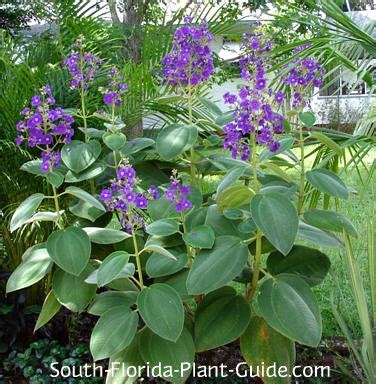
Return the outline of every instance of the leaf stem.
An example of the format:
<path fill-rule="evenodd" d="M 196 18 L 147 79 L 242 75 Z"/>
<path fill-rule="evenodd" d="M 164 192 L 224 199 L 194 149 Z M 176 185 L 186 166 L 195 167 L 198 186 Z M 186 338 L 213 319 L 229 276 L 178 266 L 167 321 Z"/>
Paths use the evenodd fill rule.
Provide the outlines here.
<path fill-rule="evenodd" d="M 60 229 L 64 228 L 63 227 L 61 218 L 60 209 L 58 198 L 58 196 L 56 188 L 53 184 L 51 184 L 53 192 L 53 196 L 55 205 L 55 209 L 57 214 L 57 224 Z"/>
<path fill-rule="evenodd" d="M 299 127 L 299 134 L 300 156 L 300 178 L 299 189 L 297 207 L 298 215 L 300 215 L 302 210 L 304 201 L 305 177 L 305 158 L 303 128 L 301 124 Z"/>
<path fill-rule="evenodd" d="M 190 246 L 187 244 L 186 243 L 186 247 L 188 259 L 188 267 L 191 267 L 193 260 L 192 254 L 192 250 Z M 183 228 L 183 232 L 186 233 L 186 229 L 185 220 L 183 212 L 181 213 L 181 217 Z"/>
<path fill-rule="evenodd" d="M 256 290 L 259 278 L 260 270 L 260 262 L 262 251 L 262 235 L 261 230 L 257 229 L 255 237 L 256 245 L 256 249 L 253 266 L 253 272 L 251 286 L 246 293 L 246 297 L 250 302 Z M 253 182 L 255 192 L 257 193 L 260 191 L 260 187 L 257 174 L 257 166 L 258 162 L 256 140 L 256 132 L 251 133 L 251 138 L 252 150 L 251 148 L 252 160 Z"/>
<path fill-rule="evenodd" d="M 194 144 L 193 144 L 190 149 L 190 171 L 192 182 L 195 186 L 197 184 L 196 171 L 195 162 L 194 155 L 195 157 L 194 150 Z M 192 87 L 190 83 L 188 85 L 188 103 L 189 123 L 191 127 L 193 124 L 193 119 L 192 106 L 193 102 L 192 93 Z"/>
<path fill-rule="evenodd" d="M 140 260 L 140 256 L 138 248 L 136 236 L 134 231 L 132 228 L 132 236 L 134 248 L 135 252 L 134 255 L 136 259 L 137 271 L 138 272 L 139 284 L 142 290 L 144 287 L 142 272 L 142 269 Z"/>

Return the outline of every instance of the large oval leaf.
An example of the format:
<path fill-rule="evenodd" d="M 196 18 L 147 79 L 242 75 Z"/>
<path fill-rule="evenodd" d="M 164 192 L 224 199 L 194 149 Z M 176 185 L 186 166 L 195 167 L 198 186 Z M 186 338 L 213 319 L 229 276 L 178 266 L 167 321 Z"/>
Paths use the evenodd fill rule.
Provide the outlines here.
<path fill-rule="evenodd" d="M 157 253 L 152 253 L 148 259 L 146 265 L 146 270 L 147 274 L 151 277 L 158 277 L 171 275 L 179 271 L 184 268 L 187 262 L 187 257 L 186 252 L 179 250 L 172 250 L 171 248 L 170 252 L 176 257 L 176 260 L 163 256 Z"/>
<path fill-rule="evenodd" d="M 344 231 L 350 235 L 355 237 L 359 236 L 356 229 L 350 220 L 338 212 L 315 209 L 304 213 L 304 218 L 307 223 L 314 226 L 324 230 L 342 233 Z"/>
<path fill-rule="evenodd" d="M 77 187 L 72 186 L 65 188 L 65 192 L 82 200 L 89 204 L 95 208 L 104 212 L 106 211 L 106 210 L 102 203 L 100 202 L 90 194 L 87 192 Z"/>
<path fill-rule="evenodd" d="M 97 275 L 97 283 L 98 287 L 102 287 L 108 284 L 117 278 L 122 275 L 123 270 L 127 264 L 130 256 L 127 252 L 121 251 L 115 251 L 105 258 L 105 259 L 101 264 L 98 270 Z"/>
<path fill-rule="evenodd" d="M 316 169 L 306 172 L 306 177 L 310 184 L 311 184 L 321 192 L 335 197 L 343 199 L 347 199 L 349 194 L 348 190 L 346 186 L 340 178 L 334 173 L 326 169 L 320 168 L 321 169 Z"/>
<path fill-rule="evenodd" d="M 213 247 L 215 240 L 215 234 L 212 228 L 209 225 L 205 224 L 192 228 L 190 231 L 183 234 L 183 239 L 185 243 L 192 247 L 197 248 L 209 249 Z"/>
<path fill-rule="evenodd" d="M 106 146 L 113 151 L 117 151 L 121 150 L 124 146 L 127 140 L 126 136 L 123 133 L 119 132 L 107 132 L 103 134 L 102 139 Z"/>
<path fill-rule="evenodd" d="M 13 232 L 24 224 L 32 217 L 36 210 L 44 199 L 44 195 L 40 193 L 37 193 L 30 196 L 25 200 L 21 203 L 14 213 L 11 220 L 10 225 L 10 232 Z"/>
<path fill-rule="evenodd" d="M 34 328 L 34 332 L 50 321 L 56 313 L 60 310 L 61 306 L 61 305 L 57 300 L 53 291 L 51 290 L 45 299 L 41 310 Z"/>
<path fill-rule="evenodd" d="M 91 227 L 82 228 L 88 235 L 91 242 L 98 244 L 111 244 L 118 243 L 127 239 L 132 236 L 126 232 L 109 228 Z"/>
<path fill-rule="evenodd" d="M 93 270 L 93 267 L 89 266 L 82 272 L 80 276 L 75 276 L 60 269 L 56 270 L 53 276 L 52 283 L 52 287 L 57 300 L 63 305 L 73 312 L 82 312 L 91 301 L 95 295 L 97 286 L 88 284 L 84 281 Z"/>
<path fill-rule="evenodd" d="M 163 219 L 155 221 L 150 224 L 146 227 L 146 232 L 149 234 L 157 236 L 168 236 L 178 232 L 179 230 L 179 224 L 176 220 L 165 218 L 167 219 Z"/>
<path fill-rule="evenodd" d="M 89 313 L 93 315 L 100 316 L 105 312 L 112 308 L 120 305 L 130 307 L 136 303 L 138 292 L 134 292 L 128 291 L 130 292 L 116 291 L 107 291 L 101 293 L 97 295 L 93 303 L 88 310 L 88 314 Z"/>
<path fill-rule="evenodd" d="M 47 249 L 50 256 L 55 263 L 65 271 L 77 276 L 80 275 L 87 265 L 90 257 L 91 249 L 91 245 L 89 237 L 81 228 L 75 227 L 69 227 L 67 228 L 53 232 L 49 237 L 47 241 Z"/>
<path fill-rule="evenodd" d="M 251 208 L 252 218 L 258 227 L 275 247 L 285 255 L 290 251 L 294 243 L 297 233 L 299 220 L 296 209 L 292 202 L 286 196 L 276 193 L 268 193 L 266 194 L 258 194 L 254 196 L 251 202 Z"/>
<path fill-rule="evenodd" d="M 45 242 L 33 246 L 24 253 L 21 264 L 15 269 L 7 281 L 6 290 L 7 293 L 14 291 L 33 285 L 44 277 L 51 269 L 53 262 L 47 250 Z"/>
<path fill-rule="evenodd" d="M 211 250 L 203 250 L 195 258 L 187 280 L 187 287 L 189 294 L 195 295 L 207 293 L 223 286 L 232 280 L 241 272 L 245 265 L 248 257 L 248 253 L 247 246 L 241 242 L 240 238 L 233 236 L 221 236 L 216 239 L 214 246 Z"/>
<path fill-rule="evenodd" d="M 198 136 L 198 131 L 196 126 L 192 125 L 177 124 L 173 124 L 162 129 L 157 137 L 156 146 L 158 153 L 166 160 L 170 160 L 177 157 L 183 153 L 187 150 L 193 145 L 196 140 Z"/>
<path fill-rule="evenodd" d="M 337 247 L 342 245 L 340 239 L 330 233 L 323 231 L 320 229 L 300 221 L 298 231 L 298 237 L 299 237 L 305 240 L 321 246 L 328 247 Z"/>
<path fill-rule="evenodd" d="M 99 156 L 101 152 L 101 146 L 99 142 L 95 140 L 91 140 L 87 143 L 82 142 L 80 141 L 74 140 L 67 144 L 64 145 L 61 151 L 61 157 L 65 165 L 71 170 L 76 173 L 79 173 L 94 163 Z"/>
<path fill-rule="evenodd" d="M 148 362 L 150 367 L 158 366 L 167 367 L 171 367 L 171 376 L 169 371 L 167 376 L 162 376 L 169 381 L 173 381 L 175 383 L 184 383 L 190 374 L 194 359 L 195 349 L 194 343 L 191 335 L 188 330 L 184 328 L 176 342 L 166 340 L 153 333 L 150 329 L 144 329 L 140 335 L 139 344 L 139 351 L 144 361 Z M 182 371 L 181 367 L 186 365 L 183 363 L 190 364 L 187 370 Z M 162 368 L 162 375 L 164 370 Z"/>
<path fill-rule="evenodd" d="M 270 326 L 283 335 L 294 341 L 307 345 L 315 347 L 320 342 L 322 328 L 321 323 L 321 317 L 317 303 L 313 294 L 308 284 L 301 278 L 295 275 L 289 274 L 280 274 L 263 282 L 260 287 L 257 298 L 258 310 L 259 314 L 265 319 Z"/>
<path fill-rule="evenodd" d="M 285 256 L 277 251 L 270 254 L 267 260 L 267 267 L 269 272 L 273 275 L 284 273 L 296 274 L 302 278 L 311 286 L 313 286 L 321 283 L 329 271 L 331 263 L 329 258 L 323 253 L 315 249 L 299 245 L 294 245 L 290 252 Z"/>
<path fill-rule="evenodd" d="M 287 367 L 286 377 L 279 376 L 275 377 L 261 377 L 264 384 L 290 384 L 292 371 L 295 361 L 295 343 L 277 332 L 266 323 L 265 320 L 259 317 L 252 317 L 249 325 L 247 329 L 240 338 L 240 345 L 241 353 L 244 359 L 250 367 L 266 367 L 276 365 L 277 373 L 280 367 Z"/>
<path fill-rule="evenodd" d="M 222 288 L 207 295 L 198 306 L 195 315 L 195 339 L 196 351 L 200 352 L 218 347 L 236 340 L 244 331 L 249 323 L 251 311 L 248 302 L 242 297 L 236 294 L 235 289 L 221 293 Z"/>
<path fill-rule="evenodd" d="M 244 185 L 233 185 L 223 190 L 218 194 L 217 201 L 217 206 L 220 211 L 222 211 L 227 208 L 235 208 L 243 206 L 249 203 L 254 195 L 254 192 L 248 187 Z"/>
<path fill-rule="evenodd" d="M 184 322 L 184 310 L 182 301 L 178 293 L 173 288 L 168 285 L 160 283 L 157 283 L 143 289 L 139 295 L 137 300 L 137 304 L 141 317 L 149 328 L 155 333 L 165 339 L 170 340 L 175 342 L 179 337 L 182 331 Z"/>
<path fill-rule="evenodd" d="M 137 330 L 138 320 L 138 316 L 136 312 L 132 311 L 126 306 L 120 305 L 106 311 L 100 318 L 94 327 L 91 335 L 90 344 L 90 350 L 93 357 L 94 361 L 106 358 L 119 352 L 128 346 L 132 342 Z"/>

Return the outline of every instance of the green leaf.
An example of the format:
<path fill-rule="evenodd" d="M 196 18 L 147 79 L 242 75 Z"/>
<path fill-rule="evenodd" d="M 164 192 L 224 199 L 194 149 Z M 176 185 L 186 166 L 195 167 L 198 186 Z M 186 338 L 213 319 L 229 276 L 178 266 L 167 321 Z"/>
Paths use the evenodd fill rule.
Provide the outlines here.
<path fill-rule="evenodd" d="M 151 367 L 156 366 L 171 367 L 171 371 L 163 378 L 178 384 L 183 383 L 190 377 L 191 368 L 182 372 L 181 368 L 183 363 L 193 366 L 195 351 L 194 343 L 191 335 L 188 330 L 184 328 L 179 338 L 174 342 L 163 339 L 148 329 L 143 330 L 140 335 L 139 346 L 139 351 L 144 361 L 148 362 Z M 163 376 L 164 369 L 162 369 L 162 374 Z"/>
<path fill-rule="evenodd" d="M 241 242 L 240 238 L 233 236 L 221 236 L 216 238 L 214 246 L 211 250 L 202 250 L 195 258 L 187 280 L 187 287 L 189 294 L 195 295 L 207 293 L 223 286 L 240 274 L 246 263 L 248 256 L 247 246 Z"/>
<path fill-rule="evenodd" d="M 169 201 L 165 196 L 155 200 L 150 201 L 150 202 L 147 209 L 150 216 L 153 221 L 169 217 L 177 217 L 181 216 L 175 211 L 174 204 Z"/>
<path fill-rule="evenodd" d="M 53 232 L 49 237 L 47 241 L 47 250 L 52 260 L 65 271 L 76 276 L 80 275 L 88 264 L 91 252 L 91 246 L 89 237 L 81 228 L 75 227 L 69 227 L 67 228 Z"/>
<path fill-rule="evenodd" d="M 316 119 L 315 115 L 311 112 L 302 112 L 298 114 L 301 121 L 305 126 L 309 128 L 311 127 L 315 124 L 316 120 Z"/>
<path fill-rule="evenodd" d="M 59 312 L 61 305 L 57 300 L 53 291 L 51 290 L 44 301 L 42 308 L 34 328 L 34 333 L 40 328 L 50 321 L 53 318 L 55 314 Z"/>
<path fill-rule="evenodd" d="M 344 231 L 350 235 L 358 238 L 358 233 L 356 229 L 350 220 L 343 215 L 337 212 L 315 209 L 304 213 L 304 218 L 306 222 L 310 225 L 320 228 L 320 229 L 330 231 L 342 233 Z"/>
<path fill-rule="evenodd" d="M 217 206 L 220 211 L 222 211 L 227 208 L 234 208 L 243 206 L 250 203 L 251 200 L 255 193 L 248 187 L 244 185 L 234 185 L 225 189 L 220 192 L 217 198 Z"/>
<path fill-rule="evenodd" d="M 117 278 L 122 274 L 122 270 L 124 269 L 128 262 L 130 255 L 123 251 L 115 251 L 105 258 L 101 264 L 98 270 L 97 275 L 97 283 L 98 287 L 103 287 Z"/>
<path fill-rule="evenodd" d="M 283 273 L 295 274 L 301 277 L 311 286 L 313 286 L 321 283 L 329 271 L 331 263 L 329 258 L 323 253 L 315 249 L 299 245 L 294 245 L 290 252 L 285 256 L 277 251 L 270 254 L 267 260 L 267 270 L 273 275 L 277 275 Z"/>
<path fill-rule="evenodd" d="M 244 332 L 248 325 L 251 313 L 250 306 L 244 298 L 236 294 L 236 290 L 232 289 L 228 292 L 227 290 L 220 289 L 207 295 L 199 304 L 195 313 L 195 343 L 197 352 L 208 350 L 227 344 L 235 340 Z"/>
<path fill-rule="evenodd" d="M 74 205 L 69 206 L 69 209 L 75 216 L 86 219 L 93 222 L 95 221 L 104 214 L 103 209 L 99 209 L 88 203 L 82 200 L 77 200 Z"/>
<path fill-rule="evenodd" d="M 174 255 L 159 244 L 155 242 L 149 241 L 145 244 L 143 251 L 148 252 L 154 252 L 161 255 L 165 256 L 175 261 L 177 260 L 175 256 Z"/>
<path fill-rule="evenodd" d="M 53 262 L 47 250 L 45 242 L 33 246 L 26 251 L 22 257 L 22 261 L 14 271 L 9 278 L 6 285 L 6 292 L 8 293 L 30 286 L 41 280 L 51 269 Z"/>
<path fill-rule="evenodd" d="M 159 132 L 156 143 L 157 152 L 161 155 L 163 159 L 170 160 L 175 158 L 182 154 L 190 148 L 195 142 L 198 136 L 198 131 L 196 126 L 192 125 L 177 124 L 173 124 L 164 128 Z"/>
<path fill-rule="evenodd" d="M 176 220 L 172 219 L 162 219 L 153 222 L 146 227 L 146 232 L 149 234 L 157 236 L 166 236 L 171 235 L 178 232 L 179 230 L 179 224 Z"/>
<path fill-rule="evenodd" d="M 132 140 L 127 142 L 126 142 L 122 150 L 122 153 L 125 157 L 135 153 L 137 153 L 155 144 L 154 140 L 149 138 L 136 138 Z"/>
<path fill-rule="evenodd" d="M 205 224 L 208 208 L 206 207 L 200 207 L 202 208 L 195 209 L 191 211 L 186 215 L 184 217 L 184 222 L 186 230 L 189 231 L 193 228 L 197 226 L 199 226 Z"/>
<path fill-rule="evenodd" d="M 294 137 L 287 137 L 285 138 L 284 138 L 279 141 L 280 145 L 279 149 L 275 152 L 272 152 L 266 149 L 265 149 L 260 153 L 259 160 L 261 162 L 263 162 L 272 158 L 276 156 L 281 153 L 283 153 L 289 149 L 294 145 L 295 139 Z"/>
<path fill-rule="evenodd" d="M 88 236 L 91 242 L 98 244 L 111 244 L 118 243 L 127 239 L 132 236 L 126 232 L 109 228 L 91 227 L 86 227 L 82 229 L 84 230 Z"/>
<path fill-rule="evenodd" d="M 218 116 L 222 116 L 222 114 L 223 114 L 221 110 L 217 105 L 216 103 L 205 97 L 201 96 L 198 97 L 198 98 L 201 103 L 210 111 L 216 115 Z"/>
<path fill-rule="evenodd" d="M 292 369 L 295 363 L 295 343 L 277 332 L 266 323 L 264 319 L 255 316 L 251 318 L 250 324 L 247 329 L 240 338 L 240 345 L 241 353 L 244 359 L 250 367 L 259 367 L 263 366 L 267 367 L 275 365 L 277 373 L 281 367 L 289 367 L 285 377 L 280 376 L 272 377 L 261 377 L 264 383 L 269 384 L 291 384 L 291 379 Z"/>
<path fill-rule="evenodd" d="M 182 332 L 184 321 L 184 310 L 182 301 L 178 293 L 173 288 L 168 285 L 159 283 L 156 283 L 143 289 L 140 293 L 137 300 L 137 304 L 141 317 L 149 328 L 156 334 L 165 339 L 176 342 Z"/>
<path fill-rule="evenodd" d="M 106 165 L 102 163 L 96 162 L 83 171 L 79 173 L 75 173 L 71 171 L 68 171 L 65 176 L 65 182 L 70 183 L 77 183 L 86 180 L 94 178 L 98 176 L 103 173 L 106 169 Z"/>
<path fill-rule="evenodd" d="M 130 307 L 135 304 L 137 299 L 138 294 L 137 292 L 107 291 L 97 294 L 93 303 L 88 310 L 88 314 L 89 313 L 93 315 L 100 316 L 108 310 L 114 307 L 119 306 L 125 306 Z"/>
<path fill-rule="evenodd" d="M 107 358 L 121 351 L 131 343 L 137 331 L 138 320 L 138 316 L 136 312 L 132 311 L 126 306 L 120 305 L 106 311 L 100 318 L 94 327 L 91 335 L 90 344 L 90 350 L 94 360 L 95 361 Z"/>
<path fill-rule="evenodd" d="M 328 247 L 337 247 L 342 245 L 341 241 L 335 236 L 320 229 L 300 221 L 297 236 L 305 240 L 321 246 Z"/>
<path fill-rule="evenodd" d="M 205 248 L 209 249 L 213 247 L 215 240 L 215 234 L 212 228 L 209 225 L 205 224 L 193 228 L 188 232 L 183 234 L 183 239 L 185 243 L 195 248 Z"/>
<path fill-rule="evenodd" d="M 252 218 L 258 227 L 275 247 L 285 255 L 291 250 L 295 240 L 298 228 L 298 217 L 296 209 L 292 202 L 286 196 L 276 193 L 269 193 L 267 194 L 258 194 L 254 196 L 251 202 L 251 208 Z"/>
<path fill-rule="evenodd" d="M 227 188 L 231 186 L 243 175 L 245 171 L 245 167 L 236 167 L 229 170 L 222 180 L 218 185 L 217 190 L 217 194 L 218 194 Z"/>
<path fill-rule="evenodd" d="M 107 132 L 103 134 L 102 139 L 105 144 L 109 149 L 113 151 L 117 151 L 121 150 L 124 146 L 127 140 L 126 136 L 123 133 L 119 132 L 114 133 L 112 132 Z"/>
<path fill-rule="evenodd" d="M 77 187 L 72 186 L 65 188 L 65 193 L 67 193 L 76 197 L 81 200 L 82 200 L 91 205 L 95 208 L 104 212 L 106 211 L 106 210 L 102 203 L 100 202 L 90 194 L 87 192 Z"/>
<path fill-rule="evenodd" d="M 134 338 L 130 345 L 120 352 L 116 354 L 111 355 L 110 360 L 108 364 L 108 368 L 106 380 L 105 384 L 133 384 L 137 379 L 137 373 L 133 371 L 133 367 L 141 368 L 144 364 L 138 348 L 139 342 L 140 333 L 137 333 Z M 128 370 L 129 366 L 132 368 Z"/>
<path fill-rule="evenodd" d="M 34 222 L 45 221 L 49 221 L 56 222 L 58 219 L 58 214 L 55 212 L 37 212 L 28 220 L 24 223 L 26 224 Z M 65 212 L 64 211 L 65 210 L 60 211 L 60 215 L 61 215 Z"/>
<path fill-rule="evenodd" d="M 189 271 L 188 267 L 184 269 L 178 272 L 173 275 L 159 278 L 156 279 L 155 282 L 167 284 L 177 291 L 183 301 L 189 300 L 192 297 L 188 294 L 186 284 Z"/>
<path fill-rule="evenodd" d="M 93 270 L 93 267 L 89 266 L 82 272 L 80 276 L 75 276 L 60 269 L 56 270 L 53 276 L 52 283 L 52 287 L 57 300 L 65 307 L 74 312 L 83 312 L 95 295 L 97 286 L 88 284 L 84 281 Z"/>
<path fill-rule="evenodd" d="M 69 169 L 75 173 L 79 173 L 87 168 L 94 163 L 99 156 L 101 152 L 101 146 L 99 142 L 95 140 L 91 140 L 87 143 L 82 142 L 77 140 L 74 140 L 67 144 L 64 145 L 61 151 L 61 157 L 64 163 Z"/>
<path fill-rule="evenodd" d="M 265 319 L 270 326 L 283 335 L 294 341 L 310 346 L 316 347 L 320 341 L 322 328 L 320 312 L 314 296 L 308 284 L 301 278 L 292 274 L 281 274 L 266 280 L 260 286 L 257 298 L 258 310 L 259 314 Z"/>
<path fill-rule="evenodd" d="M 46 173 L 46 178 L 48 182 L 57 188 L 61 186 L 63 184 L 64 180 L 64 175 L 59 172 L 55 171 L 54 172 L 50 172 Z"/>
<path fill-rule="evenodd" d="M 312 132 L 310 136 L 312 138 L 316 139 L 327 146 L 329 148 L 334 151 L 337 155 L 341 156 L 342 154 L 342 150 L 340 146 L 337 143 L 327 136 L 326 135 L 319 132 Z"/>
<path fill-rule="evenodd" d="M 146 271 L 149 276 L 154 278 L 155 277 L 167 276 L 175 273 L 179 271 L 184 268 L 187 262 L 187 257 L 186 253 L 181 251 L 171 250 L 171 252 L 176 258 L 176 260 L 162 256 L 157 253 L 152 253 L 148 259 L 146 265 Z"/>
<path fill-rule="evenodd" d="M 348 190 L 346 186 L 340 178 L 334 173 L 326 169 L 320 168 L 321 169 L 316 169 L 306 172 L 306 177 L 310 184 L 316 188 L 321 192 L 335 197 L 343 199 L 347 199 L 349 194 Z"/>
<path fill-rule="evenodd" d="M 10 222 L 10 232 L 13 232 L 27 222 L 33 215 L 43 200 L 45 196 L 41 193 L 37 193 L 30 196 L 25 200 L 21 203 L 14 213 Z"/>

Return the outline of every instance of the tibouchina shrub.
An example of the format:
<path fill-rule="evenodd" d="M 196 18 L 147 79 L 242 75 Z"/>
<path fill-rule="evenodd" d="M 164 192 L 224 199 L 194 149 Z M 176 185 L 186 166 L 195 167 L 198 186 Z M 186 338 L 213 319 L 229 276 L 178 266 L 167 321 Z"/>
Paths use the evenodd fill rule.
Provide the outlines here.
<path fill-rule="evenodd" d="M 72 76 L 71 87 L 78 91 L 81 102 L 73 117 L 55 104 L 52 90 L 47 86 L 32 99 L 30 108 L 23 111 L 24 119 L 16 126 L 19 133 L 17 142 L 41 150 L 41 158 L 27 163 L 21 168 L 46 179 L 51 186 L 51 195 L 35 194 L 26 199 L 15 212 L 10 223 L 11 232 L 41 220 L 53 221 L 55 228 L 45 243 L 33 245 L 23 256 L 22 262 L 9 278 L 7 292 L 26 288 L 46 277 L 47 294 L 35 328 L 43 327 L 63 306 L 75 312 L 85 311 L 99 317 L 91 335 L 90 348 L 94 360 L 107 359 L 133 365 L 158 364 L 175 367 L 194 361 L 195 353 L 212 349 L 239 339 L 242 355 L 249 364 L 276 363 L 291 367 L 295 360 L 295 342 L 314 347 L 319 343 L 322 329 L 320 311 L 311 288 L 323 281 L 330 267 L 330 259 L 316 248 L 322 246 L 337 247 L 342 245 L 336 234 L 345 231 L 356 237 L 356 230 L 348 219 L 335 212 L 319 209 L 303 210 L 303 203 L 311 193 L 324 193 L 325 208 L 329 197 L 347 199 L 349 192 L 338 176 L 324 168 L 305 169 L 305 142 L 311 137 L 307 129 L 314 125 L 314 114 L 304 111 L 310 87 L 321 85 L 324 72 L 319 63 L 312 59 L 295 59 L 287 68 L 276 90 L 271 90 L 267 76 L 271 44 L 262 34 L 260 25 L 244 36 L 241 74 L 245 83 L 237 95 L 224 94 L 225 101 L 234 109 L 231 113 L 222 113 L 212 102 L 199 96 L 199 90 L 213 72 L 210 44 L 212 38 L 205 25 L 193 26 L 188 18 L 187 24 L 175 30 L 172 52 L 163 60 L 163 74 L 178 95 L 177 100 L 186 102 L 188 123 L 176 122 L 161 129 L 157 139 L 138 138 L 128 142 L 118 112 L 127 89 L 117 68 L 110 68 L 108 85 L 99 89 L 103 94 L 104 110 L 95 114 L 87 108 L 88 89 L 94 86 L 98 67 L 107 68 L 100 59 L 85 51 L 82 39 L 73 48 L 73 54 L 62 63 Z M 202 179 L 209 175 L 222 175 L 215 193 L 202 194 Z M 192 106 L 197 102 L 204 103 L 213 119 L 200 119 Z M 88 118 L 104 121 L 104 129 L 88 128 Z M 301 172 L 296 184 L 284 169 L 294 167 Z M 289 115 L 291 125 L 282 114 L 281 104 L 293 103 Z M 165 379 L 181 383 L 191 374 L 187 370 L 182 377 L 177 373 Z M 72 126 L 81 122 L 84 142 Z M 290 150 L 295 143 L 300 149 L 300 159 Z M 283 378 L 273 382 L 288 382 Z"/>

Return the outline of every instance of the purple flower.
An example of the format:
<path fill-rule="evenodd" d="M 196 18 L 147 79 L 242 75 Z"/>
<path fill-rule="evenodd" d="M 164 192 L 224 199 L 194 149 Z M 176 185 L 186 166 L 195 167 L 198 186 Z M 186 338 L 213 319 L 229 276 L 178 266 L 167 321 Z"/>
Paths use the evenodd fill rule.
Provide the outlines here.
<path fill-rule="evenodd" d="M 115 99 L 115 93 L 113 92 L 108 92 L 110 93 L 106 93 L 103 98 L 103 102 L 108 105 L 113 103 Z"/>
<path fill-rule="evenodd" d="M 40 95 L 34 95 L 31 100 L 31 105 L 34 107 L 39 106 L 41 101 L 41 99 Z"/>
<path fill-rule="evenodd" d="M 70 115 L 64 114 L 62 108 L 59 107 L 53 108 L 54 101 L 52 95 L 50 86 L 46 85 L 41 90 L 41 94 L 32 96 L 31 104 L 31 108 L 24 108 L 20 113 L 26 117 L 17 123 L 16 128 L 20 134 L 16 139 L 16 144 L 20 145 L 24 142 L 32 148 L 36 147 L 41 150 L 42 162 L 41 168 L 43 172 L 47 172 L 57 167 L 60 162 L 60 154 L 57 148 L 60 144 L 64 144 L 70 142 L 74 132 L 70 125 L 74 123 L 74 119 Z"/>
<path fill-rule="evenodd" d="M 175 30 L 172 49 L 170 53 L 162 60 L 163 68 L 163 74 L 166 81 L 173 85 L 185 86 L 189 84 L 195 86 L 209 79 L 214 69 L 213 60 L 209 44 L 212 40 L 212 36 L 208 30 L 206 25 L 197 26 L 191 25 L 184 25 Z"/>
<path fill-rule="evenodd" d="M 99 197 L 101 199 L 99 200 L 105 201 L 109 200 L 112 196 L 112 191 L 109 189 L 103 189 Z"/>
<path fill-rule="evenodd" d="M 121 105 L 123 96 L 128 89 L 128 85 L 122 82 L 123 81 L 123 77 L 119 72 L 118 68 L 116 66 L 112 67 L 107 76 L 110 80 L 106 87 L 99 88 L 103 95 L 103 100 L 104 104 L 109 105 L 113 107 L 117 106 L 117 107 Z"/>
<path fill-rule="evenodd" d="M 135 200 L 135 204 L 137 208 L 145 209 L 147 207 L 148 201 L 144 196 L 140 195 L 138 195 Z"/>
<path fill-rule="evenodd" d="M 179 178 L 176 170 L 173 170 L 173 174 L 170 179 L 170 187 L 165 191 L 165 195 L 170 202 L 175 203 L 175 210 L 179 213 L 192 208 L 192 203 L 185 197 L 190 194 L 190 189 L 188 186 L 182 185 L 180 178 Z"/>

